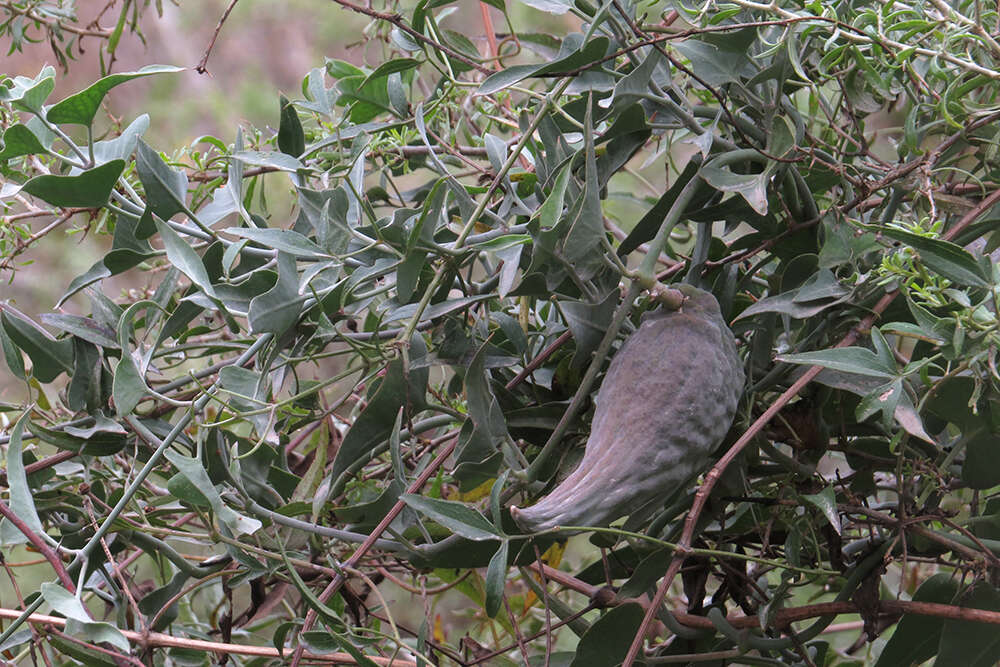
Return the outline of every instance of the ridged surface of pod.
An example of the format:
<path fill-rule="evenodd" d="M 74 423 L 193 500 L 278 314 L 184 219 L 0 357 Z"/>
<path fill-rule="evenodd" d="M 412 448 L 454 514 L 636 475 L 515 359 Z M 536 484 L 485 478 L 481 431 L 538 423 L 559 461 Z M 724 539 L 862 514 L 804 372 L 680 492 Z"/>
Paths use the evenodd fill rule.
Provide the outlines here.
<path fill-rule="evenodd" d="M 536 532 L 563 526 L 601 526 L 640 510 L 656 500 L 662 501 L 705 469 L 709 457 L 731 425 L 744 384 L 744 374 L 733 336 L 712 294 L 687 285 L 679 285 L 686 298 L 679 311 L 660 310 L 648 313 L 612 360 L 597 395 L 592 428 L 580 465 L 545 497 L 527 508 L 510 507 L 513 518 L 525 531 Z"/>

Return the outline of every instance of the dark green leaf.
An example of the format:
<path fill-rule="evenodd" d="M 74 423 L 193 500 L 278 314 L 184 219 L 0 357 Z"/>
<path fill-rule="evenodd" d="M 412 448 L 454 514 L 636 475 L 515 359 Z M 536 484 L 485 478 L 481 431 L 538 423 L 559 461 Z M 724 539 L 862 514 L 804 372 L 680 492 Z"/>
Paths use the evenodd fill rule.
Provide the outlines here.
<path fill-rule="evenodd" d="M 571 667 L 607 667 L 620 664 L 626 656 L 634 636 L 644 616 L 644 610 L 639 604 L 629 603 L 611 609 L 593 624 L 580 640 Z"/>
<path fill-rule="evenodd" d="M 298 294 L 298 273 L 294 258 L 287 253 L 279 252 L 277 257 L 278 271 L 278 280 L 270 290 L 253 298 L 250 302 L 248 316 L 252 332 L 256 334 L 267 333 L 281 334 L 293 326 L 297 322 L 302 309 L 302 300 Z"/>
<path fill-rule="evenodd" d="M 820 493 L 802 495 L 803 499 L 819 509 L 826 519 L 834 529 L 839 536 L 841 533 L 841 523 L 836 501 L 835 492 L 833 486 L 827 486 Z"/>
<path fill-rule="evenodd" d="M 995 667 L 1000 661 L 1000 635 L 992 624 L 953 619 L 946 619 L 943 626 L 936 665 L 960 665 L 964 667 Z M 995 612 L 1000 611 L 1000 592 L 986 581 L 978 581 L 973 587 L 960 601 L 962 607 L 985 610 Z"/>
<path fill-rule="evenodd" d="M 277 144 L 280 151 L 290 156 L 297 157 L 305 151 L 305 140 L 301 122 L 295 107 L 282 95 L 279 99 L 280 114 L 279 127 L 277 138 Z"/>
<path fill-rule="evenodd" d="M 184 171 L 171 168 L 161 159 L 160 155 L 140 138 L 137 143 L 136 156 L 136 169 L 144 189 L 149 210 L 164 220 L 169 220 L 173 215 L 186 211 L 187 177 Z"/>
<path fill-rule="evenodd" d="M 109 90 L 120 84 L 133 79 L 160 73 L 174 73 L 184 71 L 185 68 L 162 65 L 150 65 L 133 72 L 112 74 L 99 80 L 87 88 L 58 102 L 48 110 L 47 118 L 50 122 L 85 125 L 90 125 L 103 99 Z"/>
<path fill-rule="evenodd" d="M 193 485 L 205 496 L 212 508 L 217 518 L 237 537 L 244 534 L 254 534 L 262 525 L 260 521 L 240 514 L 223 503 L 222 499 L 211 480 L 201 461 L 197 459 L 184 456 L 174 450 L 168 449 L 164 455 L 178 470 Z"/>
<path fill-rule="evenodd" d="M 671 186 L 659 199 L 653 207 L 642 217 L 618 248 L 618 255 L 623 256 L 633 251 L 641 245 L 653 239 L 680 193 L 692 178 L 696 177 L 701 166 L 701 160 L 697 155 L 689 160 L 684 169 Z M 689 206 L 690 209 L 700 208 L 713 193 L 709 188 L 701 187 Z"/>
<path fill-rule="evenodd" d="M 32 374 L 39 382 L 46 383 L 50 382 L 64 372 L 73 372 L 73 351 L 71 339 L 57 340 L 36 324 L 14 313 L 7 307 L 0 312 L 0 322 L 11 342 L 27 354 L 32 362 Z"/>
<path fill-rule="evenodd" d="M 26 125 L 18 123 L 11 126 L 3 132 L 3 148 L 0 152 L 0 160 L 5 160 L 16 157 L 47 152 L 46 148 L 36 136 Z"/>
<path fill-rule="evenodd" d="M 29 413 L 25 411 L 11 429 L 6 458 L 7 485 L 9 493 L 9 505 L 14 514 L 24 522 L 37 536 L 45 532 L 35 506 L 32 488 L 29 486 L 23 460 L 23 436 L 24 426 L 28 423 Z M 27 542 L 27 538 L 5 518 L 0 523 L 0 539 L 5 547 Z"/>
<path fill-rule="evenodd" d="M 487 77 L 480 86 L 477 95 L 490 95 L 531 76 L 543 76 L 550 73 L 562 72 L 582 68 L 603 58 L 607 52 L 610 41 L 605 37 L 597 37 L 583 45 L 582 35 L 574 34 L 567 37 L 563 43 L 558 59 L 553 62 L 534 65 L 514 65 Z"/>
<path fill-rule="evenodd" d="M 123 160 L 114 160 L 105 164 L 72 176 L 52 175 L 46 174 L 34 177 L 26 182 L 20 190 L 39 198 L 51 205 L 62 207 L 94 208 L 103 206 L 108 200 L 109 196 L 124 168 L 125 164 Z"/>
<path fill-rule="evenodd" d="M 426 367 L 418 370 L 413 368 L 406 374 L 401 360 L 395 360 L 389 363 L 377 389 L 369 398 L 367 407 L 362 411 L 344 437 L 334 462 L 331 478 L 335 480 L 354 463 L 371 452 L 379 444 L 387 440 L 399 407 L 404 404 L 415 413 L 423 407 L 429 371 Z M 422 355 L 426 349 L 420 336 L 416 334 L 411 343 L 411 359 Z"/>

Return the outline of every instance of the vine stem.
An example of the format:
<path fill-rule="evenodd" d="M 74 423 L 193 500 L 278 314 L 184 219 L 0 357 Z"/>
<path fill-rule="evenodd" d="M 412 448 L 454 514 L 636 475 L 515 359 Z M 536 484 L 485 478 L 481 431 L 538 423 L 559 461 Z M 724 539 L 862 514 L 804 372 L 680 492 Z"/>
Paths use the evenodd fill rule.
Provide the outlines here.
<path fill-rule="evenodd" d="M 792 398 L 823 370 L 820 366 L 812 366 L 761 415 L 751 425 L 707 474 L 695 497 L 692 507 L 688 514 L 677 550 L 634 637 L 622 667 L 632 667 L 642 646 L 643 640 L 673 581 L 690 549 L 697 523 L 712 490 L 727 467 L 746 446 Z M 921 165 L 934 165 L 947 149 L 965 134 L 999 117 L 999 111 L 971 122 L 963 129 L 951 135 L 924 157 L 897 167 L 870 190 L 880 189 L 905 176 Z M 883 295 L 871 310 L 869 314 L 853 327 L 835 347 L 851 346 L 861 335 L 869 330 L 874 322 L 888 307 L 899 294 L 898 289 Z M 983 213 L 995 199 L 991 196 L 985 199 L 942 236 L 942 240 L 951 240 Z M 855 199 L 839 207 L 842 211 L 851 210 L 867 197 L 859 194 Z"/>
<path fill-rule="evenodd" d="M 110 530 L 121 513 L 131 501 L 148 476 L 158 465 L 165 452 L 192 420 L 195 414 L 203 409 L 211 399 L 214 392 L 220 385 L 217 381 L 200 397 L 196 400 L 191 410 L 185 413 L 162 441 L 132 414 L 125 418 L 138 436 L 156 447 L 147 462 L 124 491 L 117 504 L 111 509 L 101 525 L 85 545 L 77 551 L 76 557 L 65 569 L 71 571 L 83 565 L 91 553 Z M 0 644 L 7 640 L 45 601 L 39 595 L 6 629 L 0 636 Z M 258 351 L 271 342 L 273 334 L 264 334 L 232 363 L 242 365 L 255 356 Z"/>
<path fill-rule="evenodd" d="M 387 514 L 372 531 L 368 537 L 346 561 L 341 566 L 338 573 L 320 594 L 318 599 L 324 603 L 343 586 L 346 581 L 344 572 L 356 567 L 359 561 L 379 539 L 381 535 L 402 511 L 406 505 L 402 500 L 398 500 Z M 406 493 L 417 493 L 430 478 L 453 452 L 457 446 L 458 433 L 451 440 L 407 489 Z M 300 632 L 300 636 L 311 628 L 317 620 L 317 612 L 311 608 L 307 613 Z M 305 654 L 304 645 L 300 642 L 294 653 L 291 663 L 291 667 L 297 667 Z"/>
<path fill-rule="evenodd" d="M 57 553 L 15 513 L 7 504 L 0 500 L 0 514 L 14 525 L 52 566 L 60 581 L 67 590 L 72 593 L 76 593 L 76 588 Z"/>
<path fill-rule="evenodd" d="M 259 646 L 208 641 L 185 637 L 179 637 L 157 632 L 139 632 L 127 630 L 119 630 L 127 639 L 141 646 L 150 647 L 179 648 L 230 655 L 241 655 L 271 658 L 282 658 L 282 653 L 278 649 L 268 646 Z M 351 665 L 358 664 L 354 658 L 346 653 L 334 653 L 316 654 L 310 653 L 306 655 L 311 661 Z M 66 622 L 65 618 L 49 615 L 31 613 L 26 621 L 34 625 L 44 625 L 62 628 Z M 387 658 L 375 656 L 365 656 L 380 667 L 417 667 L 415 662 L 399 658 Z M 19 610 L 0 608 L 0 618 L 15 618 L 22 614 Z"/>
<path fill-rule="evenodd" d="M 497 173 L 453 244 L 456 251 L 462 248 L 473 230 L 475 225 L 486 209 L 492 196 L 500 186 L 508 173 L 518 159 L 533 134 L 540 124 L 553 101 L 561 95 L 571 82 L 572 78 L 565 78 L 556 85 L 548 96 L 548 101 L 541 106 Z M 417 306 L 416 310 L 404 329 L 399 340 L 405 344 L 410 340 L 423 312 L 429 304 L 430 300 L 439 287 L 449 264 L 440 264 Z"/>

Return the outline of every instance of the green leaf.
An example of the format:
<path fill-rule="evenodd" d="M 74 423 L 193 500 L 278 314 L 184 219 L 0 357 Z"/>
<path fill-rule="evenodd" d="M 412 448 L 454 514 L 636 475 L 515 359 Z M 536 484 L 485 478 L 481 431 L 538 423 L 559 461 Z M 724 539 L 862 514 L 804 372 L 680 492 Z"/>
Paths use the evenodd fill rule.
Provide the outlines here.
<path fill-rule="evenodd" d="M 509 544 L 508 540 L 503 540 L 490 561 L 487 571 L 485 582 L 485 611 L 490 618 L 494 618 L 501 608 L 506 581 L 507 565 Z"/>
<path fill-rule="evenodd" d="M 295 325 L 302 311 L 302 300 L 298 294 L 298 274 L 295 259 L 284 251 L 277 254 L 278 280 L 270 290 L 253 298 L 250 302 L 248 314 L 251 330 L 255 334 L 270 333 L 280 335 Z"/>
<path fill-rule="evenodd" d="M 187 176 L 183 170 L 170 168 L 161 158 L 159 154 L 141 139 L 138 139 L 136 151 L 136 169 L 145 192 L 148 208 L 151 212 L 164 220 L 168 220 L 176 214 L 186 212 Z"/>
<path fill-rule="evenodd" d="M 591 625 L 590 629 L 580 638 L 571 667 L 606 667 L 620 664 L 626 656 L 634 636 L 643 619 L 644 611 L 638 603 L 628 603 L 612 609 Z"/>
<path fill-rule="evenodd" d="M 896 369 L 885 365 L 874 352 L 865 348 L 857 347 L 843 347 L 796 354 L 777 355 L 776 360 L 787 363 L 810 365 L 815 365 L 845 372 L 888 379 L 896 376 Z"/>
<path fill-rule="evenodd" d="M 37 535 L 42 535 L 45 531 L 38 516 L 32 489 L 29 485 L 23 461 L 23 431 L 29 417 L 29 412 L 25 411 L 11 429 L 6 458 L 7 485 L 9 496 L 9 508 Z M 0 523 L 0 542 L 6 547 L 27 542 L 27 537 L 5 518 Z"/>
<path fill-rule="evenodd" d="M 458 502 L 429 498 L 414 494 L 402 494 L 400 497 L 407 505 L 424 514 L 441 525 L 466 538 L 477 541 L 502 539 L 492 524 L 478 511 Z"/>
<path fill-rule="evenodd" d="M 159 219 L 159 217 L 154 217 L 154 223 L 163 241 L 167 256 L 172 265 L 183 273 L 199 288 L 207 295 L 213 299 L 217 298 L 208 273 L 200 258 L 191 246 L 187 243 L 166 223 Z"/>
<path fill-rule="evenodd" d="M 0 323 L 0 348 L 2 348 L 4 358 L 8 368 L 13 375 L 19 379 L 25 379 L 26 375 L 23 358 L 20 351 L 9 338 L 4 327 Z"/>
<path fill-rule="evenodd" d="M 919 252 L 920 260 L 926 267 L 957 284 L 984 287 L 989 285 L 987 277 L 972 255 L 962 247 L 947 241 L 918 235 L 893 227 L 867 226 L 874 231 L 879 231 L 883 235 L 902 242 Z"/>
<path fill-rule="evenodd" d="M 262 525 L 259 520 L 241 514 L 224 504 L 202 463 L 199 459 L 186 457 L 171 449 L 167 449 L 164 455 L 178 470 L 193 485 L 203 494 L 211 506 L 216 516 L 229 530 L 235 538 L 243 534 L 254 534 Z"/>
<path fill-rule="evenodd" d="M 995 667 L 1000 661 L 1000 635 L 992 624 L 953 619 L 946 619 L 943 626 L 936 665 L 944 666 L 959 665 L 963 667 Z M 959 601 L 962 607 L 987 610 L 994 612 L 1000 611 L 1000 592 L 986 581 L 980 581 Z"/>
<path fill-rule="evenodd" d="M 231 227 L 222 231 L 242 238 L 246 238 L 267 248 L 277 250 L 290 255 L 315 259 L 329 259 L 333 257 L 305 236 L 296 231 L 283 229 L 258 229 Z"/>
<path fill-rule="evenodd" d="M 346 434 L 337 452 L 330 478 L 335 480 L 355 462 L 367 455 L 381 443 L 386 441 L 400 405 L 406 405 L 411 415 L 424 407 L 429 368 L 420 369 L 411 368 L 408 374 L 404 373 L 403 362 L 397 359 L 389 363 L 378 387 L 370 397 L 367 406 L 356 419 Z M 425 355 L 426 347 L 418 333 L 411 341 L 411 359 Z"/>
<path fill-rule="evenodd" d="M 140 401 L 149 391 L 143 378 L 130 355 L 126 352 L 116 365 L 114 373 L 112 393 L 118 415 L 123 417 L 131 413 Z"/>
<path fill-rule="evenodd" d="M 0 322 L 9 338 L 14 344 L 28 355 L 32 362 L 32 374 L 40 383 L 49 383 L 64 372 L 73 372 L 73 354 L 72 341 L 68 339 L 57 340 L 33 322 L 14 313 L 8 306 L 0 312 Z"/>
<path fill-rule="evenodd" d="M 820 510 L 820 511 L 839 535 L 841 534 L 841 522 L 837 507 L 835 493 L 833 486 L 827 486 L 820 493 L 803 495 L 802 498 Z"/>
<path fill-rule="evenodd" d="M 46 148 L 38 138 L 26 125 L 18 123 L 10 126 L 3 132 L 3 148 L 0 152 L 0 160 L 5 160 L 16 157 L 47 152 Z"/>
<path fill-rule="evenodd" d="M 94 622 L 81 601 L 71 593 L 59 585 L 49 582 L 42 582 L 39 590 L 42 597 L 54 610 L 67 618 L 66 630 L 67 634 L 83 638 L 88 641 L 101 642 L 108 642 L 123 651 L 129 651 L 130 647 L 127 639 L 116 627 L 108 623 Z"/>
<path fill-rule="evenodd" d="M 99 324 L 92 318 L 60 313 L 45 313 L 39 317 L 43 323 L 74 335 L 95 345 L 110 349 L 120 349 L 119 344 L 115 339 L 115 332 Z"/>
<path fill-rule="evenodd" d="M 294 157 L 301 155 L 305 150 L 305 140 L 302 125 L 295 107 L 282 94 L 279 98 L 280 117 L 277 138 L 277 145 L 281 152 Z"/>
<path fill-rule="evenodd" d="M 966 444 L 966 455 L 962 467 L 962 479 L 971 489 L 988 489 L 1000 484 L 1000 459 L 997 455 L 997 435 L 988 429 L 983 429 L 970 436 Z"/>
<path fill-rule="evenodd" d="M 702 163 L 700 158 L 696 155 L 689 160 L 684 169 L 671 186 L 638 222 L 619 247 L 618 252 L 619 256 L 623 256 L 633 251 L 641 245 L 653 239 L 678 196 L 691 179 L 697 176 Z M 702 187 L 698 191 L 689 206 L 691 210 L 699 208 L 714 194 L 710 189 Z"/>
<path fill-rule="evenodd" d="M 43 174 L 30 179 L 21 186 L 20 191 L 33 195 L 53 206 L 64 207 L 95 208 L 103 206 L 108 200 L 109 196 L 124 168 L 125 164 L 123 160 L 115 160 L 72 176 Z M 2 196 L 6 197 L 13 193 L 4 192 Z"/>
<path fill-rule="evenodd" d="M 554 62 L 529 65 L 515 65 L 491 75 L 484 80 L 477 91 L 477 95 L 490 95 L 531 76 L 543 76 L 549 73 L 568 71 L 584 67 L 603 58 L 607 52 L 610 42 L 606 37 L 597 37 L 583 45 L 582 35 L 574 34 L 567 37 L 564 41 L 558 58 Z"/>
<path fill-rule="evenodd" d="M 397 58 L 385 62 L 381 64 L 370 74 L 366 77 L 359 87 L 359 90 L 363 89 L 373 81 L 383 77 L 387 77 L 391 74 L 405 71 L 416 68 L 420 65 L 420 61 L 412 58 Z"/>
<path fill-rule="evenodd" d="M 726 166 L 717 166 L 713 160 L 703 165 L 700 175 L 709 185 L 722 192 L 738 192 L 759 215 L 766 215 L 768 210 L 767 193 L 767 186 L 770 181 L 770 172 L 766 170 L 760 173 L 750 174 L 736 174 Z"/>
<path fill-rule="evenodd" d="M 50 122 L 71 124 L 90 125 L 104 97 L 111 89 L 120 84 L 133 79 L 160 73 L 174 73 L 184 71 L 186 68 L 162 65 L 149 65 L 136 71 L 109 75 L 99 80 L 83 90 L 64 99 L 57 103 L 48 110 L 47 118 Z"/>

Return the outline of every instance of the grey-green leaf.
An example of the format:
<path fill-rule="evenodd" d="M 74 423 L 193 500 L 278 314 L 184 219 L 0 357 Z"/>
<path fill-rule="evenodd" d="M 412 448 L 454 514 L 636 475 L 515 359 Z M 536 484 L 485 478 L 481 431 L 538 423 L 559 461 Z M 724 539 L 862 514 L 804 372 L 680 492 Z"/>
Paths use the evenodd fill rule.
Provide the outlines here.
<path fill-rule="evenodd" d="M 317 259 L 328 259 L 332 257 L 305 236 L 296 231 L 283 229 L 258 229 L 231 227 L 222 231 L 233 235 L 248 239 L 263 246 L 296 256 Z"/>
<path fill-rule="evenodd" d="M 30 530 L 40 535 L 44 531 L 33 500 L 33 492 L 28 483 L 23 460 L 23 431 L 30 415 L 27 410 L 15 423 L 10 432 L 6 461 L 7 483 L 9 495 L 9 505 L 14 514 L 22 520 Z M 0 542 L 6 547 L 26 542 L 27 538 L 5 518 L 0 526 Z"/>
<path fill-rule="evenodd" d="M 888 379 L 895 376 L 896 369 L 886 366 L 874 352 L 865 348 L 857 347 L 843 347 L 796 354 L 777 355 L 776 359 L 781 362 L 810 365 L 815 365 L 846 372 Z"/>
<path fill-rule="evenodd" d="M 183 240 L 169 225 L 158 218 L 154 216 L 154 222 L 164 244 L 168 259 L 172 265 L 183 273 L 199 288 L 207 295 L 214 299 L 216 295 L 209 276 L 201 259 L 190 245 Z"/>
<path fill-rule="evenodd" d="M 503 540 L 496 552 L 491 559 L 488 567 L 485 582 L 485 609 L 489 618 L 494 618 L 501 607 L 506 582 L 507 564 L 509 545 L 508 540 Z"/>
<path fill-rule="evenodd" d="M 46 383 L 50 382 L 64 372 L 72 372 L 74 355 L 71 339 L 55 339 L 43 329 L 33 322 L 13 313 L 8 307 L 0 313 L 0 322 L 11 342 L 27 354 L 32 362 L 32 374 L 39 382 Z"/>
<path fill-rule="evenodd" d="M 168 449 L 165 453 L 166 458 L 196 487 L 200 490 L 208 501 L 219 520 L 236 536 L 243 534 L 254 534 L 262 525 L 260 521 L 240 514 L 224 504 L 218 492 L 213 484 L 200 460 L 193 458 L 186 457 L 175 451 Z"/>
<path fill-rule="evenodd" d="M 112 393 L 117 411 L 120 416 L 125 416 L 131 413 L 139 402 L 148 391 L 146 384 L 130 355 L 125 353 L 117 364 L 114 373 Z"/>
<path fill-rule="evenodd" d="M 490 540 L 497 540 L 501 539 L 493 525 L 479 512 L 461 503 L 430 498 L 414 494 L 403 494 L 400 498 L 409 506 L 427 516 L 457 534 L 475 541 Z"/>

